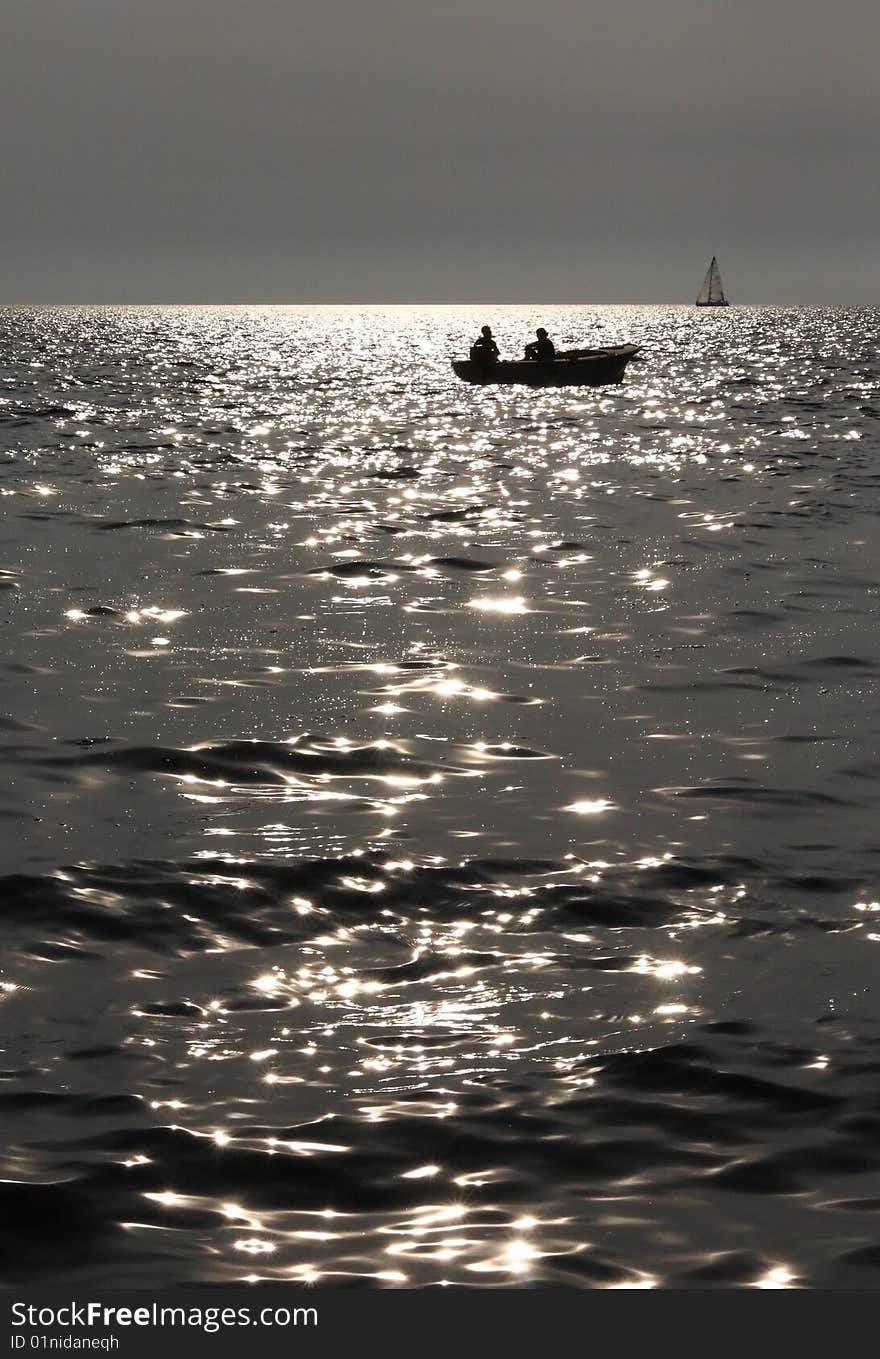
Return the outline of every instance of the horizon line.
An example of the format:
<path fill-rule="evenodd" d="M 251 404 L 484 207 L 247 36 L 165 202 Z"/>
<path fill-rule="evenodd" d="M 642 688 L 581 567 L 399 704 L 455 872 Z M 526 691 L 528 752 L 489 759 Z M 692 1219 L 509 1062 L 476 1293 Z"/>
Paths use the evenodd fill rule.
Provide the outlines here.
<path fill-rule="evenodd" d="M 0 301 L 1 309 L 51 307 L 216 307 L 239 308 L 255 307 L 340 308 L 398 308 L 569 307 L 641 307 L 660 306 L 696 308 L 696 301 L 661 299 L 646 299 L 638 301 L 581 300 L 569 301 L 541 299 L 535 300 L 460 300 L 446 301 L 414 300 L 380 301 L 327 299 L 320 301 L 274 300 L 234 300 L 212 299 L 191 300 L 131 299 L 99 300 L 73 299 L 35 300 Z M 822 302 L 746 301 L 728 302 L 722 310 L 734 308 L 829 308 L 868 309 L 880 307 L 880 302 Z"/>

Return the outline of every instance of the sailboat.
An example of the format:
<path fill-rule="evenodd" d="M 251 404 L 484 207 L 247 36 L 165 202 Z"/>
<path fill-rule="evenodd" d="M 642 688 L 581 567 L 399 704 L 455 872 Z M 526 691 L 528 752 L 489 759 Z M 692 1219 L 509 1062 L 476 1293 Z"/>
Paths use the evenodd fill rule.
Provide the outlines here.
<path fill-rule="evenodd" d="M 716 257 L 713 256 L 696 300 L 696 306 L 725 306 L 730 305 L 725 297 L 719 268 Z"/>

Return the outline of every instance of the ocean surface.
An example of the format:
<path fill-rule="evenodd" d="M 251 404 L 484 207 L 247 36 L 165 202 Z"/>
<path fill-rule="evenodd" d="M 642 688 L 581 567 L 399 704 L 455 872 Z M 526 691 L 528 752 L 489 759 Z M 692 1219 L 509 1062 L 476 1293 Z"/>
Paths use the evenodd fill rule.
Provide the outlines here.
<path fill-rule="evenodd" d="M 880 645 L 880 311 L 688 307 L 252 308 L 8 309 L 0 313 L 0 874 L 0 1275 L 6 1284 L 154 1286 L 279 1281 L 358 1286 L 857 1287 L 880 1286 Z M 561 345 L 634 341 L 645 349 L 620 386 L 591 390 L 476 389 L 457 382 L 448 365 L 487 320 L 510 355 L 543 323 Z"/>

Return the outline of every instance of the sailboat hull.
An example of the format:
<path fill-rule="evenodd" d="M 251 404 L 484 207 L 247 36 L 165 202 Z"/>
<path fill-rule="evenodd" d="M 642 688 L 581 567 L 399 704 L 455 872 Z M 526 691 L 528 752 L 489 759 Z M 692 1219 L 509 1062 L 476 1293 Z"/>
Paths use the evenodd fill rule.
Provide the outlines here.
<path fill-rule="evenodd" d="M 725 307 L 731 304 L 725 299 L 714 301 L 697 301 L 695 305 L 699 307 Z"/>

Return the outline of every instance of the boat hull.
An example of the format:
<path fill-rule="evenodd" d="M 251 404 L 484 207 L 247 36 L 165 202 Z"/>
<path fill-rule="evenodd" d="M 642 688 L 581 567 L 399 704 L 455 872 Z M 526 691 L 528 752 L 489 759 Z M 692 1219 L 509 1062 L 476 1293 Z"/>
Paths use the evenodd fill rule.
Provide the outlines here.
<path fill-rule="evenodd" d="M 577 357 L 568 358 L 562 355 L 549 362 L 530 360 L 498 361 L 491 365 L 483 365 L 472 360 L 452 360 L 452 367 L 457 376 L 462 380 L 475 385 L 524 385 L 534 387 L 580 386 L 596 386 L 620 383 L 628 363 L 639 351 L 639 346 L 628 345 L 593 351 L 580 351 Z"/>

